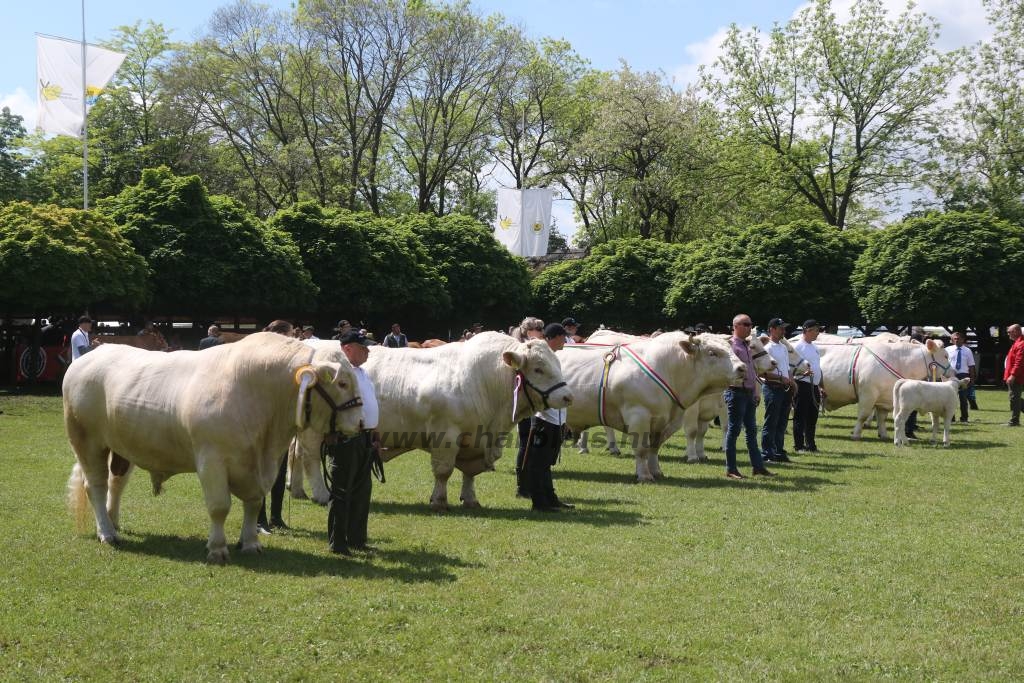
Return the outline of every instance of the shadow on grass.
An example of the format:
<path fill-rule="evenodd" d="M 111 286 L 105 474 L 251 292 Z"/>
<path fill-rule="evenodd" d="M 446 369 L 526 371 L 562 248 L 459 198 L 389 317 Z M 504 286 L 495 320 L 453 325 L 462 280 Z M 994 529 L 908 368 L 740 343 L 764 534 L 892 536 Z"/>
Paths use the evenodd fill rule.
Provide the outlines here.
<path fill-rule="evenodd" d="M 726 488 L 753 482 L 771 487 L 771 490 L 788 491 L 812 492 L 823 486 L 837 484 L 833 481 L 823 477 L 800 475 L 790 476 L 781 466 L 775 471 L 780 475 L 775 478 L 757 478 L 749 477 L 742 482 L 738 482 L 724 478 L 724 461 L 694 464 L 694 473 L 709 465 L 723 476 L 709 478 L 705 476 L 694 477 L 678 476 L 667 476 L 651 484 L 642 484 L 646 486 L 668 486 L 692 489 L 709 489 Z M 578 472 L 562 472 L 559 479 L 639 485 L 633 475 L 621 475 L 613 473 Z M 832 465 L 836 470 L 843 469 L 842 465 Z"/>
<path fill-rule="evenodd" d="M 566 523 L 583 524 L 598 527 L 625 526 L 637 526 L 644 523 L 642 516 L 636 513 L 617 510 L 612 510 L 600 507 L 622 502 L 614 499 L 585 499 L 572 498 L 581 505 L 576 510 L 558 513 L 539 513 L 532 511 L 528 500 L 522 500 L 522 507 L 511 508 L 485 507 L 469 509 L 454 504 L 447 512 L 432 512 L 427 503 L 419 504 L 385 502 L 373 504 L 373 514 L 418 515 L 438 515 L 492 519 L 521 520 L 541 519 Z M 571 478 L 559 476 L 559 480 Z"/>
<path fill-rule="evenodd" d="M 350 557 L 329 554 L 321 555 L 281 547 L 265 548 L 259 555 L 243 554 L 232 547 L 229 563 L 261 572 L 313 577 L 326 575 L 344 577 L 378 579 L 408 583 L 445 583 L 455 581 L 457 577 L 452 568 L 478 568 L 482 565 L 464 561 L 457 557 L 421 548 L 417 549 L 388 550 L 375 544 L 373 552 L 358 553 Z M 117 547 L 120 551 L 197 564 L 205 563 L 205 540 L 197 537 L 186 538 L 163 535 L 145 535 L 137 539 L 129 537 Z M 326 533 L 319 534 L 326 554 L 327 545 Z"/>

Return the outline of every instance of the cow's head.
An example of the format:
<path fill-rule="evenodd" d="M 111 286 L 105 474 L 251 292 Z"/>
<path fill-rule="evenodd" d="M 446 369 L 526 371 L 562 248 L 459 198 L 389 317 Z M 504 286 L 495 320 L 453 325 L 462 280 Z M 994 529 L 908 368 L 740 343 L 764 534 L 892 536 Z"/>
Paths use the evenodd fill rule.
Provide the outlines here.
<path fill-rule="evenodd" d="M 731 384 L 742 380 L 745 375 L 745 365 L 733 352 L 728 341 L 720 336 L 706 333 L 694 336 L 681 332 L 672 332 L 661 335 L 649 343 L 666 349 L 683 362 L 674 364 L 672 384 L 682 405 L 688 407 L 704 396 L 723 390 Z"/>
<path fill-rule="evenodd" d="M 295 381 L 299 386 L 296 408 L 296 424 L 299 430 L 309 429 L 326 434 L 333 430 L 346 435 L 358 434 L 362 426 L 363 412 L 354 369 L 340 350 L 325 353 L 318 351 L 310 364 L 299 367 L 295 373 Z"/>
<path fill-rule="evenodd" d="M 522 379 L 522 390 L 527 397 L 526 403 L 540 409 L 545 407 L 558 408 L 565 408 L 571 405 L 574 397 L 563 378 L 560 362 L 555 354 L 543 340 L 529 340 L 503 352 L 502 357 L 503 362 L 514 370 Z"/>
<path fill-rule="evenodd" d="M 756 335 L 750 335 L 747 339 L 754 367 L 756 373 L 761 374 L 771 371 L 777 367 L 777 363 L 766 350 L 763 341 Z"/>
<path fill-rule="evenodd" d="M 813 372 L 810 363 L 797 352 L 788 339 L 782 338 L 780 341 L 787 350 L 789 368 L 794 378 L 803 377 L 809 375 Z M 819 357 L 822 353 L 819 346 Z"/>
<path fill-rule="evenodd" d="M 928 378 L 936 381 L 946 379 L 955 378 L 956 372 L 949 360 L 942 341 L 935 339 L 927 339 L 923 345 L 926 351 L 928 370 Z"/>

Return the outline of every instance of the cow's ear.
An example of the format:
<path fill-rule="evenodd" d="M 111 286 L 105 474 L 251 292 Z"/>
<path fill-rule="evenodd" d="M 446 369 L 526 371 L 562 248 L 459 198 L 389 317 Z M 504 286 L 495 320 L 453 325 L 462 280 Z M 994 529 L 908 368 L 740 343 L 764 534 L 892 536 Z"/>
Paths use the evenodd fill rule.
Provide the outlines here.
<path fill-rule="evenodd" d="M 929 352 L 934 352 L 938 350 L 942 346 L 935 340 L 930 338 L 926 340 L 926 346 Z"/>
<path fill-rule="evenodd" d="M 336 363 L 326 363 L 317 367 L 317 374 L 318 380 L 325 383 L 332 384 L 336 382 L 341 372 L 341 365 Z"/>
<path fill-rule="evenodd" d="M 502 355 L 503 362 L 514 369 L 517 370 L 521 369 L 525 364 L 525 358 L 524 354 L 520 354 L 512 351 L 505 351 Z"/>
<path fill-rule="evenodd" d="M 679 344 L 685 353 L 692 355 L 697 353 L 700 345 L 700 340 L 691 335 L 686 339 L 680 341 Z"/>

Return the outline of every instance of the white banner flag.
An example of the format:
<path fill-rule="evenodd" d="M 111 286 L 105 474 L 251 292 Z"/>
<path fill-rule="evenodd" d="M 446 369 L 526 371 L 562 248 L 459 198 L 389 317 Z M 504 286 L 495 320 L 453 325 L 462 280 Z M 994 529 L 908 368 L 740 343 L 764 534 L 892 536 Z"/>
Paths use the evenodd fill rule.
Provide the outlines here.
<path fill-rule="evenodd" d="M 501 188 L 497 189 L 497 218 L 494 233 L 495 238 L 509 250 L 513 255 L 522 255 L 522 216 L 521 191 L 516 189 Z"/>
<path fill-rule="evenodd" d="M 120 66 L 127 55 L 91 45 L 86 45 L 86 84 L 82 85 L 82 57 L 81 42 L 59 38 L 37 35 L 37 77 L 38 109 L 37 128 L 44 132 L 81 137 L 83 122 L 82 99 L 85 93 L 87 106 L 91 106 Z"/>
<path fill-rule="evenodd" d="M 515 255 L 529 257 L 544 256 L 547 252 L 550 231 L 553 191 L 546 188 L 519 190 L 500 187 L 497 191 L 497 219 L 494 231 L 495 238 Z"/>
<path fill-rule="evenodd" d="M 529 257 L 539 257 L 547 254 L 550 231 L 553 191 L 546 188 L 522 190 L 522 255 Z"/>

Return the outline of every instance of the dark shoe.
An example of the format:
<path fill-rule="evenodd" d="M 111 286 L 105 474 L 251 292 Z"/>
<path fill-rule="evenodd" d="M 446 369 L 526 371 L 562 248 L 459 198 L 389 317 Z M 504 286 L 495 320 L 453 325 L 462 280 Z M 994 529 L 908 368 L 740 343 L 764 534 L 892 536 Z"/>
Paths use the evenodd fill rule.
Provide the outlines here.
<path fill-rule="evenodd" d="M 561 509 L 568 510 L 575 509 L 575 505 L 560 500 L 556 500 L 553 504 L 553 506 Z"/>
<path fill-rule="evenodd" d="M 762 468 L 753 470 L 753 476 L 773 477 L 777 475 L 765 468 Z"/>
<path fill-rule="evenodd" d="M 347 546 L 342 546 L 340 547 L 331 547 L 329 551 L 333 554 L 338 554 L 347 556 L 351 556 L 353 554 Z"/>
<path fill-rule="evenodd" d="M 961 423 L 967 423 L 969 420 L 966 418 L 960 418 L 959 421 Z"/>
<path fill-rule="evenodd" d="M 1021 426 L 1019 422 L 1010 421 L 1004 424 L 1004 426 L 1013 427 Z"/>
<path fill-rule="evenodd" d="M 270 520 L 270 529 L 278 529 L 287 530 L 291 528 L 281 519 L 279 518 L 274 518 Z"/>
<path fill-rule="evenodd" d="M 818 453 L 819 451 L 818 447 L 816 445 L 808 448 L 807 451 L 811 453 Z"/>
<path fill-rule="evenodd" d="M 532 508 L 533 511 L 550 513 L 553 512 L 560 512 L 561 508 L 551 505 L 545 505 L 541 506 L 535 505 Z"/>
<path fill-rule="evenodd" d="M 975 403 L 970 403 L 970 408 L 973 410 L 979 410 L 979 408 L 977 404 Z"/>
<path fill-rule="evenodd" d="M 744 475 L 743 475 L 738 471 L 729 471 L 724 475 L 728 478 L 734 480 L 740 480 L 744 479 Z"/>
<path fill-rule="evenodd" d="M 771 462 L 776 463 L 788 463 L 792 462 L 788 456 L 784 455 L 775 455 L 771 457 Z M 768 462 L 768 460 L 765 461 Z"/>

